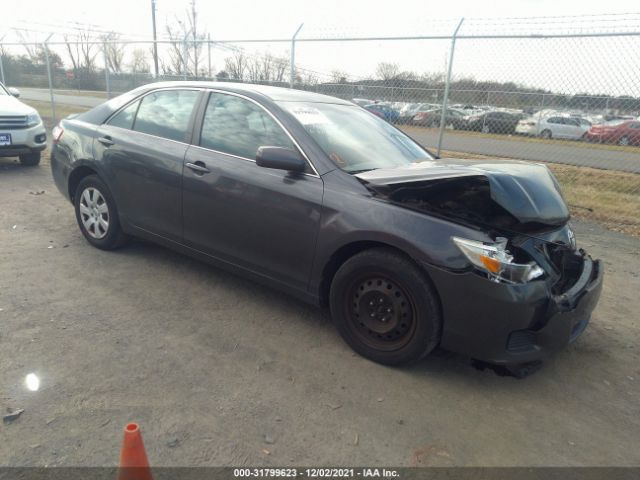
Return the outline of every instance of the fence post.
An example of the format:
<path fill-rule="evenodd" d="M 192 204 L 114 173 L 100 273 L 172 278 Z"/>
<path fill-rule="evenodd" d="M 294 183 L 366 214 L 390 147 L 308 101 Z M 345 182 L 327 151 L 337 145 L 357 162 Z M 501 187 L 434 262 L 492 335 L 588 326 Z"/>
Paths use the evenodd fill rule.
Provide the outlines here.
<path fill-rule="evenodd" d="M 187 58 L 188 51 L 187 38 L 188 34 L 186 34 L 183 40 L 183 79 L 186 80 L 188 75 L 187 64 L 188 59 Z"/>
<path fill-rule="evenodd" d="M 208 34 L 207 48 L 208 52 L 208 76 L 210 80 L 212 77 L 211 57 L 211 45 L 210 34 Z"/>
<path fill-rule="evenodd" d="M 290 71 L 290 86 L 291 90 L 294 86 L 295 76 L 295 45 L 296 37 L 304 24 L 302 22 L 294 34 L 291 40 L 291 48 Z"/>
<path fill-rule="evenodd" d="M 110 97 L 110 79 L 109 66 L 108 61 L 107 46 L 106 41 L 103 45 L 104 66 L 105 72 L 105 84 L 107 96 L 108 100 Z"/>
<path fill-rule="evenodd" d="M 53 34 L 52 34 L 48 36 L 44 43 L 44 50 L 47 70 L 49 89 L 52 114 L 53 123 L 55 124 L 57 123 L 55 107 L 55 103 L 53 89 L 53 81 L 50 60 L 48 45 L 49 40 Z"/>
<path fill-rule="evenodd" d="M 440 156 L 445 124 L 446 114 L 452 70 L 455 47 L 456 40 L 458 32 L 464 20 L 463 16 L 460 20 L 453 34 L 451 42 L 449 60 L 442 106 L 442 110 L 440 124 L 437 147 L 437 156 Z"/>
<path fill-rule="evenodd" d="M 3 64 L 2 54 L 2 50 L 0 47 L 0 82 L 4 85 L 6 84 L 5 79 Z M 0 42 L 4 39 L 5 35 L 4 34 L 1 38 L 0 36 Z M 1 47 L 1 43 L 0 45 Z"/>

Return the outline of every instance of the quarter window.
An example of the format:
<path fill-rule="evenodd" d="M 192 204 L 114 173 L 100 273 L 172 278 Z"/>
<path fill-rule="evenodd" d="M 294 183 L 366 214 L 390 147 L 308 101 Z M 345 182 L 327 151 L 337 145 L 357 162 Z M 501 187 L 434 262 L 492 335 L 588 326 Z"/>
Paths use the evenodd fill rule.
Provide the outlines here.
<path fill-rule="evenodd" d="M 295 149 L 294 144 L 279 125 L 260 107 L 252 102 L 236 96 L 211 92 L 203 122 L 200 146 L 221 152 L 254 160 L 259 146 L 274 146 Z"/>
<path fill-rule="evenodd" d="M 127 129 L 131 129 L 132 127 L 136 112 L 141 101 L 135 101 L 135 102 L 123 109 L 114 116 L 107 122 L 109 125 Z"/>
<path fill-rule="evenodd" d="M 200 92 L 192 90 L 166 90 L 149 94 L 143 98 L 134 123 L 133 130 L 152 135 L 182 142 L 188 141 L 187 136 L 189 121 Z"/>

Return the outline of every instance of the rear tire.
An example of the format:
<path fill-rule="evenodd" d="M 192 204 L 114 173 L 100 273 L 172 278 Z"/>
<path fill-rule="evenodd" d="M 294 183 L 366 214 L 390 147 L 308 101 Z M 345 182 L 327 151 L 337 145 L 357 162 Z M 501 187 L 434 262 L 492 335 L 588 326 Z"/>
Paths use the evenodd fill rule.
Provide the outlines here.
<path fill-rule="evenodd" d="M 629 137 L 625 135 L 618 140 L 618 145 L 623 146 L 628 146 L 630 145 L 630 141 Z"/>
<path fill-rule="evenodd" d="M 344 340 L 359 354 L 378 363 L 389 365 L 399 365 L 417 361 L 431 352 L 439 343 L 442 323 L 439 303 L 436 292 L 428 278 L 410 259 L 390 249 L 376 248 L 358 253 L 349 259 L 339 268 L 332 282 L 330 292 L 330 306 L 332 318 Z"/>
<path fill-rule="evenodd" d="M 94 247 L 105 250 L 111 250 L 119 248 L 126 244 L 130 237 L 123 232 L 119 222 L 118 212 L 112 195 L 105 183 L 96 175 L 90 175 L 81 179 L 74 196 L 74 202 L 77 222 L 82 233 L 87 241 Z"/>
<path fill-rule="evenodd" d="M 36 166 L 40 163 L 41 157 L 41 152 L 34 152 L 29 154 L 21 155 L 19 157 L 20 163 L 25 166 Z"/>
<path fill-rule="evenodd" d="M 552 133 L 550 130 L 546 129 L 541 132 L 540 137 L 544 139 L 551 139 L 552 137 Z"/>

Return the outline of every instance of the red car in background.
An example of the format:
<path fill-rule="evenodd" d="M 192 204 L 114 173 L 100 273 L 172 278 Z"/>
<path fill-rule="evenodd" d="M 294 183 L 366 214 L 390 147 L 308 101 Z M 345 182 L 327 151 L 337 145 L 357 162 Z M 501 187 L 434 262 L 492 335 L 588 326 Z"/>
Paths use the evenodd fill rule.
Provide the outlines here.
<path fill-rule="evenodd" d="M 614 143 L 625 146 L 630 145 L 640 145 L 640 121 L 636 120 L 616 120 L 600 125 L 595 125 L 587 132 L 585 137 L 587 141 L 601 143 Z"/>

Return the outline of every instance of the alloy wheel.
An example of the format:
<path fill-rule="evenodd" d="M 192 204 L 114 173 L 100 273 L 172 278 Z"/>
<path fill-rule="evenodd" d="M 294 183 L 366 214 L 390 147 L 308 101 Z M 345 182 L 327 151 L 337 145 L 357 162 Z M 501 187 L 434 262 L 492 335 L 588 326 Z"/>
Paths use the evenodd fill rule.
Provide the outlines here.
<path fill-rule="evenodd" d="M 84 227 L 89 236 L 96 239 L 101 239 L 106 236 L 109 228 L 110 215 L 108 206 L 104 197 L 100 191 L 94 187 L 87 187 L 82 192 L 79 205 L 81 219 Z"/>

